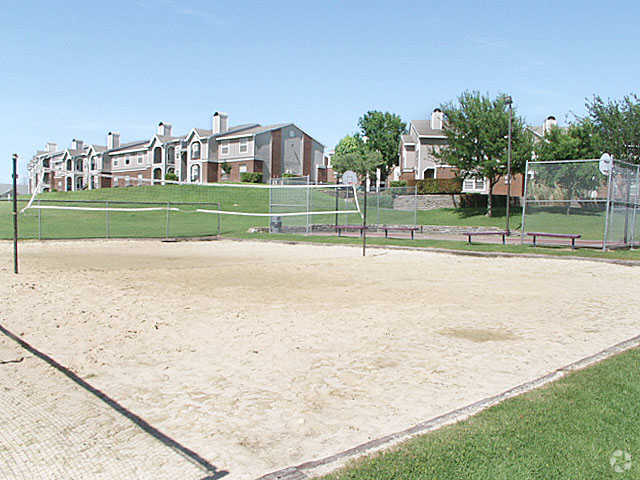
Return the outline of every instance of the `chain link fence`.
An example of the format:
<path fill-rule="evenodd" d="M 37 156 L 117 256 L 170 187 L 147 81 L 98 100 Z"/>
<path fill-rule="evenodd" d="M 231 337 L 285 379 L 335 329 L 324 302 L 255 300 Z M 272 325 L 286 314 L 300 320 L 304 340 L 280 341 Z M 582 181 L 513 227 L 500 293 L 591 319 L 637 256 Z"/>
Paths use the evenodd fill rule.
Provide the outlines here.
<path fill-rule="evenodd" d="M 221 205 L 216 202 L 155 202 L 99 200 L 35 200 L 30 208 L 19 214 L 19 239 L 118 238 L 171 238 L 215 236 L 221 232 L 221 215 L 198 213 L 198 209 L 219 210 Z M 3 220 L 0 224 L 0 238 L 11 238 L 13 234 L 11 214 L 11 202 L 1 201 L 0 206 Z M 27 205 L 27 200 L 19 199 L 18 204 L 19 211 Z"/>
<path fill-rule="evenodd" d="M 616 160 L 606 164 L 596 159 L 538 162 L 527 162 L 526 174 L 525 197 L 522 221 L 522 236 L 523 242 L 527 232 L 537 232 L 563 234 L 577 234 L 581 235 L 578 245 L 605 248 L 627 247 L 637 245 L 640 240 L 639 224 L 636 220 L 640 203 L 639 166 Z"/>

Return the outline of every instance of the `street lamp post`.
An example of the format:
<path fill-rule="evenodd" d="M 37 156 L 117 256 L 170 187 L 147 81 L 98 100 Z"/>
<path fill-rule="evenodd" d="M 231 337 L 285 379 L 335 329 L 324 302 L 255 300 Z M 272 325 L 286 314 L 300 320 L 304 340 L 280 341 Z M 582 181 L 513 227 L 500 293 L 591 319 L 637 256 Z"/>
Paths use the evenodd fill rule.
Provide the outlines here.
<path fill-rule="evenodd" d="M 508 141 L 507 168 L 507 188 L 506 211 L 506 228 L 507 236 L 511 235 L 510 234 L 510 208 L 511 186 L 511 162 L 512 140 L 512 117 L 513 113 L 512 106 L 513 101 L 511 96 L 505 96 L 505 102 L 509 107 L 509 118 Z"/>

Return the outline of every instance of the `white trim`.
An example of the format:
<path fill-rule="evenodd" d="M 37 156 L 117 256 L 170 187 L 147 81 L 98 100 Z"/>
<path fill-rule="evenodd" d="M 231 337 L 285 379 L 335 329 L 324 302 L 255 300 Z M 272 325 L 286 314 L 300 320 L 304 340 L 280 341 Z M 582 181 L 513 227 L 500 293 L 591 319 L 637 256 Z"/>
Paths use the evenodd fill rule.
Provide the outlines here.
<path fill-rule="evenodd" d="M 223 214 L 243 216 L 273 217 L 277 216 L 281 217 L 284 216 L 297 216 L 320 215 L 344 214 L 355 213 L 361 214 L 359 210 L 344 210 L 332 211 L 310 212 L 282 213 L 254 213 L 240 212 L 217 210 L 197 209 L 196 212 L 218 214 Z"/>

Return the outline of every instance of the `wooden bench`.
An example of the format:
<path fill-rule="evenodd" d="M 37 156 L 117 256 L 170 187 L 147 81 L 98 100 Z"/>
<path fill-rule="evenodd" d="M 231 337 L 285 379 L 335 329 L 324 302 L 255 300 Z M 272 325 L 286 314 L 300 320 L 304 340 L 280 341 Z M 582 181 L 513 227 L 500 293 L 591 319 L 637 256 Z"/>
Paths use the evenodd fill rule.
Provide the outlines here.
<path fill-rule="evenodd" d="M 500 235 L 502 238 L 502 244 L 505 245 L 506 243 L 506 237 L 508 232 L 504 230 L 497 231 L 474 231 L 462 232 L 468 239 L 468 244 L 472 244 L 472 236 L 476 236 Z"/>
<path fill-rule="evenodd" d="M 359 231 L 361 237 L 365 229 L 369 230 L 369 226 L 365 227 L 361 225 L 340 225 L 335 227 L 337 232 L 338 236 L 341 236 L 341 232 L 344 230 L 345 231 Z"/>
<path fill-rule="evenodd" d="M 527 235 L 533 237 L 533 246 L 536 247 L 537 245 L 537 237 L 562 238 L 571 240 L 571 248 L 575 249 L 575 240 L 581 238 L 581 234 L 562 234 L 556 233 L 534 232 L 527 232 Z"/>
<path fill-rule="evenodd" d="M 394 227 L 382 226 L 384 227 L 379 227 L 384 230 L 385 234 L 385 238 L 388 238 L 388 232 L 391 231 L 405 231 L 410 232 L 411 238 L 413 241 L 414 237 L 414 233 L 419 230 L 420 230 L 420 227 Z"/>

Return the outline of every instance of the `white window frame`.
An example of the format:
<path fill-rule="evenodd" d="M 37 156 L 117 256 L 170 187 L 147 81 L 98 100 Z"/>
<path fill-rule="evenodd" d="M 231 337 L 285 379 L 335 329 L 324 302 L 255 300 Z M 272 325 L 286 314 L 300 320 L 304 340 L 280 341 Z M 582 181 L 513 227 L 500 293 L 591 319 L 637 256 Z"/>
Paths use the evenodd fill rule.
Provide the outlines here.
<path fill-rule="evenodd" d="M 230 142 L 228 141 L 224 141 L 221 143 L 220 154 L 222 156 L 228 156 L 230 153 Z"/>
<path fill-rule="evenodd" d="M 246 164 L 242 164 L 240 165 L 239 166 L 239 173 L 244 173 L 248 172 L 248 166 Z"/>
<path fill-rule="evenodd" d="M 248 153 L 249 149 L 249 139 L 247 138 L 242 138 L 244 139 L 240 139 L 239 146 L 239 152 L 242 153 Z"/>
<path fill-rule="evenodd" d="M 191 158 L 191 159 L 196 160 L 200 160 L 202 157 L 202 146 L 200 142 L 196 141 L 191 144 L 190 150 Z M 196 157 L 194 156 L 194 152 L 197 144 L 198 156 Z"/>
<path fill-rule="evenodd" d="M 114 158 L 113 161 L 113 165 L 114 167 L 118 167 L 119 165 L 119 158 Z"/>
<path fill-rule="evenodd" d="M 143 158 L 143 154 L 141 152 L 137 157 L 137 164 L 139 165 L 143 164 L 144 160 Z"/>

